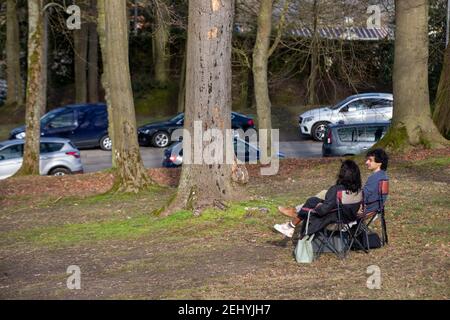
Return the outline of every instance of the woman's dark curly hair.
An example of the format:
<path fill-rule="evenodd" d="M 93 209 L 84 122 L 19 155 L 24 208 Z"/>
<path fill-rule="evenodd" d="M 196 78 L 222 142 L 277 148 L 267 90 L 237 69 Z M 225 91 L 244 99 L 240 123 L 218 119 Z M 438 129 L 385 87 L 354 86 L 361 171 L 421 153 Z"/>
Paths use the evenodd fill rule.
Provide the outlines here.
<path fill-rule="evenodd" d="M 348 190 L 352 192 L 356 192 L 360 191 L 362 186 L 360 170 L 358 165 L 352 160 L 345 160 L 342 164 L 338 176 L 336 184 L 344 186 L 346 190 Z"/>

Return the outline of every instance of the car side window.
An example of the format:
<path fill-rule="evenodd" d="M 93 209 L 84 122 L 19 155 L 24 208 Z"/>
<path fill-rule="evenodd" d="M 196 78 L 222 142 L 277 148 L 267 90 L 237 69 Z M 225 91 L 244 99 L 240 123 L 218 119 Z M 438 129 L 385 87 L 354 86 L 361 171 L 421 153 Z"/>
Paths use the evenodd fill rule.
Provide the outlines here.
<path fill-rule="evenodd" d="M 358 128 L 358 142 L 374 142 L 374 143 L 380 140 L 385 135 L 387 131 L 387 127 L 385 126 L 371 126 L 369 127 L 364 127 Z"/>
<path fill-rule="evenodd" d="M 7 160 L 21 158 L 23 157 L 23 144 L 17 144 L 7 147 L 0 151 L 0 160 Z"/>
<path fill-rule="evenodd" d="M 347 127 L 349 128 L 344 128 L 338 129 L 338 133 L 339 139 L 343 142 L 355 142 L 356 140 L 356 128 L 352 127 Z"/>
<path fill-rule="evenodd" d="M 359 100 L 357 100 L 350 103 L 345 107 L 346 111 L 360 111 L 368 109 L 367 102 L 367 100 L 363 99 Z"/>
<path fill-rule="evenodd" d="M 51 153 L 56 152 L 61 150 L 64 145 L 65 144 L 59 143 L 41 143 L 40 146 L 40 153 L 43 154 Z"/>
<path fill-rule="evenodd" d="M 59 115 L 52 119 L 48 125 L 49 128 L 55 128 L 53 129 L 61 128 L 70 127 L 74 125 L 75 124 L 74 113 L 75 112 L 71 111 Z"/>
<path fill-rule="evenodd" d="M 83 129 L 88 128 L 90 125 L 91 124 L 89 120 L 90 116 L 89 112 L 84 110 L 79 110 L 78 113 L 78 123 L 80 128 Z"/>
<path fill-rule="evenodd" d="M 368 105 L 370 109 L 377 109 L 393 107 L 393 102 L 389 100 L 383 99 L 373 99 L 368 101 Z"/>
<path fill-rule="evenodd" d="M 102 110 L 100 111 L 96 111 L 94 114 L 95 119 L 94 122 L 94 127 L 101 128 L 108 126 L 108 116 L 106 111 Z"/>

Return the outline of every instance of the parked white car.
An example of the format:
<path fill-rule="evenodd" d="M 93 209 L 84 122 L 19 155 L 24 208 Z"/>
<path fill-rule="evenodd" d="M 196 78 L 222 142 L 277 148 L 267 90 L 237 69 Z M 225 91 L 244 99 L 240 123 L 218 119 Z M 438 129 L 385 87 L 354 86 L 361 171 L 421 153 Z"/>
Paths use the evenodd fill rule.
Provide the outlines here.
<path fill-rule="evenodd" d="M 40 175 L 47 175 L 61 176 L 69 174 L 84 173 L 79 151 L 68 139 L 52 138 L 41 138 L 40 145 Z M 21 167 L 23 159 L 24 140 L 10 140 L 6 141 L 0 142 L 0 180 L 13 176 Z"/>
<path fill-rule="evenodd" d="M 324 141 L 327 124 L 346 123 L 377 122 L 388 121 L 392 119 L 393 111 L 393 95 L 384 93 L 367 93 L 365 94 L 353 95 L 342 101 L 334 106 L 330 106 L 311 110 L 300 115 L 299 122 L 300 130 L 301 134 L 310 136 L 317 141 Z"/>

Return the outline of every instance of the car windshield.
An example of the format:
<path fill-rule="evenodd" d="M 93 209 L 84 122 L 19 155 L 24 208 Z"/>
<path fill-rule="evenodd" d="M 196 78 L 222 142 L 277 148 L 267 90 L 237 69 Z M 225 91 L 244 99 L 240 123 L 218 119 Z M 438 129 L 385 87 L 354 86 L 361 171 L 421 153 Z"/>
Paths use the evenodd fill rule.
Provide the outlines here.
<path fill-rule="evenodd" d="M 184 117 L 184 113 L 181 113 L 179 114 L 173 118 L 168 121 L 172 122 L 178 122 L 178 121 L 183 119 Z"/>
<path fill-rule="evenodd" d="M 352 96 L 351 96 L 349 97 L 335 105 L 331 107 L 330 108 L 330 109 L 335 110 L 339 109 L 340 108 L 355 98 Z"/>
<path fill-rule="evenodd" d="M 46 124 L 62 112 L 63 109 L 61 108 L 57 109 L 56 109 L 44 115 L 41 119 L 41 124 Z"/>

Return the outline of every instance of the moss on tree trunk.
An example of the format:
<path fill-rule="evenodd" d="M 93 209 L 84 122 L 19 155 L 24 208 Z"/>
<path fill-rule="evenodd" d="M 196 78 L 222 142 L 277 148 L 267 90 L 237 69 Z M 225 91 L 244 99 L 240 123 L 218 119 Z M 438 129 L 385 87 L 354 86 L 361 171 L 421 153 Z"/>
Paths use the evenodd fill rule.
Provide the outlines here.
<path fill-rule="evenodd" d="M 16 175 L 39 175 L 40 137 L 40 113 L 43 108 L 46 95 L 44 81 L 45 78 L 43 74 L 47 70 L 43 67 L 44 43 L 43 16 L 42 12 L 43 4 L 43 0 L 28 0 L 28 7 L 29 30 L 28 35 L 28 77 L 26 103 L 26 136 L 24 150 L 23 162 L 21 168 Z"/>

